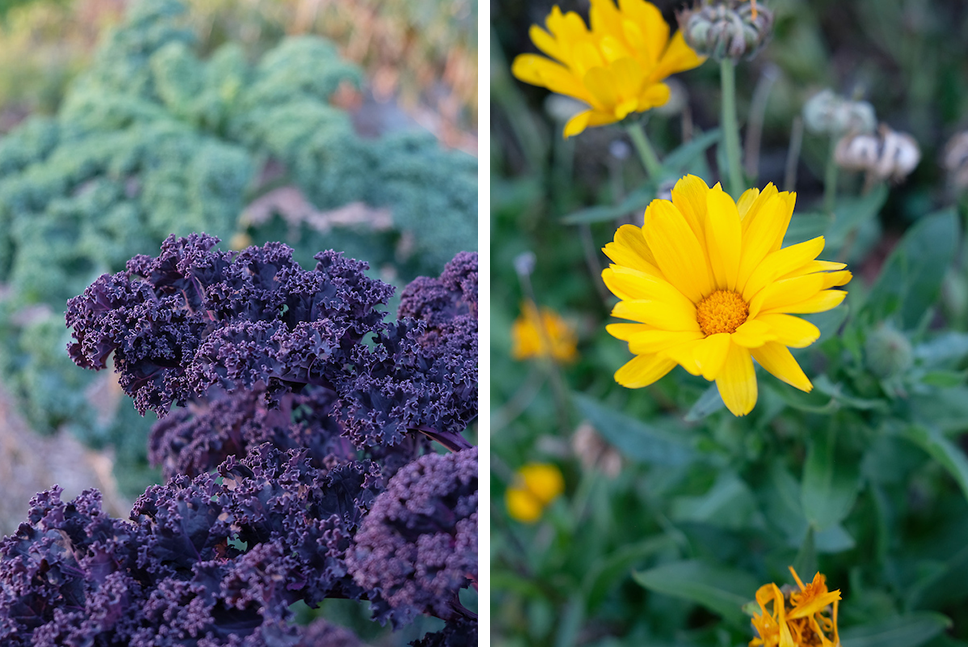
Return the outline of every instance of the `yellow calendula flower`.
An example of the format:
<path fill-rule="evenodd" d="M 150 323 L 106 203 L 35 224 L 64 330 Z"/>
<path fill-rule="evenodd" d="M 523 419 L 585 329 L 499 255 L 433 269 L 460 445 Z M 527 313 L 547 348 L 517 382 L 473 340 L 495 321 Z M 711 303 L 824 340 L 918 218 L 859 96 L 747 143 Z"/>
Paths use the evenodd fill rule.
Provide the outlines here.
<path fill-rule="evenodd" d="M 574 116 L 564 127 L 565 138 L 579 133 L 589 126 L 598 126 L 617 122 L 634 112 L 641 112 L 667 103 L 671 91 L 662 81 L 672 74 L 697 67 L 705 60 L 693 51 L 678 32 L 670 38 L 670 29 L 657 7 L 643 0 L 620 0 L 617 8 L 612 0 L 591 0 L 590 29 L 576 12 L 563 13 L 556 5 L 546 20 L 547 30 L 532 24 L 530 36 L 535 45 L 551 59 L 535 54 L 518 55 L 512 65 L 512 73 L 518 79 L 585 102 L 591 108 Z"/>
<path fill-rule="evenodd" d="M 560 471 L 555 465 L 540 463 L 530 463 L 517 470 L 514 483 L 506 490 L 505 497 L 506 506 L 511 517 L 523 523 L 535 523 L 541 516 L 545 508 L 564 491 L 564 480 Z"/>
<path fill-rule="evenodd" d="M 791 572 L 799 587 L 799 591 L 792 591 L 785 595 L 777 585 L 772 583 L 763 586 L 756 592 L 756 601 L 762 612 L 755 613 L 751 621 L 758 636 L 749 642 L 749 647 L 840 647 L 837 623 L 838 607 L 841 598 L 839 590 L 828 591 L 824 576 L 818 572 L 811 583 L 805 586 L 791 566 Z"/>
<path fill-rule="evenodd" d="M 550 347 L 550 356 L 558 362 L 569 362 L 574 360 L 577 355 L 577 338 L 574 328 L 555 312 L 547 308 L 541 308 L 540 315 L 537 307 L 529 301 L 522 304 L 522 314 L 512 325 L 512 358 L 520 360 L 548 356 Z"/>
<path fill-rule="evenodd" d="M 852 277 L 845 264 L 815 260 L 824 248 L 823 236 L 780 249 L 794 209 L 795 193 L 779 192 L 771 183 L 762 191 L 750 189 L 736 202 L 717 185 L 710 189 L 699 177 L 686 176 L 674 186 L 671 200 L 654 200 L 646 210 L 644 226 L 623 225 L 603 251 L 614 263 L 602 273 L 606 285 L 620 300 L 611 315 L 637 323 L 609 324 L 607 332 L 628 343 L 634 358 L 615 373 L 616 382 L 633 389 L 650 385 L 678 365 L 715 383 L 728 409 L 737 417 L 750 413 L 758 397 L 753 359 L 776 377 L 806 392 L 813 386 L 787 348 L 803 348 L 818 340 L 820 333 L 815 325 L 792 315 L 827 311 L 841 303 L 847 292 L 830 288 L 845 285 Z"/>

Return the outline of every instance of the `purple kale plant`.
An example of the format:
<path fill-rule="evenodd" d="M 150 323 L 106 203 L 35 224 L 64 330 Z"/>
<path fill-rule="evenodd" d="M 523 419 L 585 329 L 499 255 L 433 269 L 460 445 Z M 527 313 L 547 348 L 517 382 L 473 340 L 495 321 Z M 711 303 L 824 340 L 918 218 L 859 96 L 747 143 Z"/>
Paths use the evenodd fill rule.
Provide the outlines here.
<path fill-rule="evenodd" d="M 366 590 L 378 590 L 398 615 L 408 619 L 421 613 L 454 620 L 470 617 L 458 598 L 460 589 L 476 583 L 478 511 L 477 447 L 445 455 L 427 454 L 397 472 L 378 496 L 355 538 L 355 544 L 346 561 L 356 583 Z"/>
<path fill-rule="evenodd" d="M 375 621 L 400 627 L 423 615 L 444 619 L 444 628 L 417 641 L 418 646 L 476 644 L 476 617 L 459 602 L 459 590 L 477 584 L 477 452 L 461 434 L 477 413 L 477 260 L 475 254 L 459 253 L 438 278 L 419 278 L 404 290 L 396 322 L 383 321 L 392 287 L 365 276 L 366 265 L 332 252 L 319 253 L 313 271 L 300 269 L 286 246 L 272 243 L 240 252 L 215 251 L 216 238 L 200 234 L 166 240 L 158 257 L 136 256 L 122 273 L 103 276 L 68 304 L 67 321 L 75 336 L 68 353 L 79 366 L 102 370 L 112 361 L 123 389 L 141 410 L 160 414 L 149 440 L 151 460 L 162 467 L 167 483 L 147 488 L 124 521 L 103 514 L 98 493 L 90 490 L 65 504 L 57 487 L 34 497 L 27 522 L 0 543 L 0 645 L 300 647 L 361 644 L 351 632 L 319 620 L 305 628 L 294 625 L 290 606 L 299 601 L 314 607 L 327 597 L 368 601 Z M 452 452 L 437 455 L 433 440 Z"/>

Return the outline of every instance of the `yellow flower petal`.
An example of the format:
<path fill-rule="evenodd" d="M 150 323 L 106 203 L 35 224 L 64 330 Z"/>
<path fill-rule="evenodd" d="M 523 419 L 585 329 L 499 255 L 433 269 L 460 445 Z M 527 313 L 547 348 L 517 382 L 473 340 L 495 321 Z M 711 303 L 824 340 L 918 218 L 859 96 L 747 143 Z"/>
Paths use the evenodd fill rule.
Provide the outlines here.
<path fill-rule="evenodd" d="M 819 339 L 820 331 L 814 324 L 800 318 L 778 313 L 776 314 L 761 314 L 754 320 L 770 327 L 776 341 L 786 346 L 796 348 L 804 348 Z"/>
<path fill-rule="evenodd" d="M 740 345 L 746 348 L 753 348 L 761 346 L 767 342 L 776 340 L 777 336 L 770 325 L 760 320 L 749 319 L 732 334 L 732 342 Z"/>
<path fill-rule="evenodd" d="M 632 323 L 618 323 L 616 324 L 609 324 L 605 327 L 608 333 L 620 340 L 630 341 L 634 335 L 644 332 L 657 330 L 655 328 L 646 324 Z"/>
<path fill-rule="evenodd" d="M 589 110 L 574 116 L 566 125 L 564 131 L 564 138 L 581 133 L 587 126 L 594 126 L 605 125 L 617 121 L 614 115 L 608 114 L 593 110 Z"/>
<path fill-rule="evenodd" d="M 669 331 L 652 329 L 634 334 L 628 339 L 630 352 L 639 355 L 648 355 L 662 352 L 685 342 L 696 341 L 703 339 L 703 333 L 694 331 Z"/>
<path fill-rule="evenodd" d="M 572 97 L 591 104 L 594 98 L 587 88 L 565 67 L 548 59 L 532 54 L 523 54 L 516 57 L 512 65 L 512 74 L 520 80 L 530 84 L 545 87 L 554 92 Z"/>
<path fill-rule="evenodd" d="M 736 416 L 744 416 L 751 411 L 757 400 L 757 386 L 754 369 L 749 350 L 736 344 L 730 344 L 729 350 L 725 363 L 716 380 L 719 392 L 727 408 Z"/>
<path fill-rule="evenodd" d="M 699 367 L 703 378 L 712 381 L 716 378 L 724 366 L 731 343 L 729 333 L 718 333 L 707 337 L 697 344 L 693 352 L 697 366 Z"/>
<path fill-rule="evenodd" d="M 761 312 L 775 311 L 780 312 L 786 312 L 785 307 L 804 301 L 824 289 L 824 274 L 812 274 L 771 283 L 757 294 L 750 302 L 749 316 L 754 318 Z"/>
<path fill-rule="evenodd" d="M 646 273 L 661 277 L 662 275 L 656 264 L 655 258 L 643 234 L 642 228 L 628 224 L 620 227 L 615 234 L 614 241 L 607 244 L 602 250 L 614 263 L 637 269 Z"/>
<path fill-rule="evenodd" d="M 696 310 L 692 302 L 667 281 L 661 278 L 630 268 L 614 265 L 603 270 L 602 277 L 607 287 L 622 300 L 642 300 L 647 299 L 660 303 L 664 307 L 674 308 L 682 311 L 694 319 Z"/>
<path fill-rule="evenodd" d="M 742 244 L 741 237 L 741 223 L 736 205 L 731 197 L 723 191 L 709 190 L 707 194 L 707 214 L 705 231 L 706 245 L 717 289 L 736 291 Z"/>
<path fill-rule="evenodd" d="M 780 309 L 765 311 L 759 315 L 766 314 L 782 313 L 793 314 L 807 314 L 827 311 L 835 307 L 841 303 L 847 295 L 847 291 L 837 290 L 824 290 L 807 299 L 800 302 L 788 305 Z"/>
<path fill-rule="evenodd" d="M 763 204 L 759 204 L 768 191 L 764 190 L 755 202 L 742 222 L 743 226 L 742 235 L 743 244 L 741 265 L 738 276 L 738 285 L 745 285 L 749 277 L 770 252 L 774 251 L 778 235 L 781 242 L 789 221 L 789 216 L 783 217 L 788 204 L 780 195 L 769 197 Z"/>
<path fill-rule="evenodd" d="M 753 357 L 761 366 L 779 379 L 803 391 L 809 392 L 813 388 L 811 383 L 785 345 L 775 342 L 768 342 L 762 346 L 750 350 Z"/>
<path fill-rule="evenodd" d="M 613 309 L 612 316 L 648 324 L 658 329 L 677 331 L 699 331 L 699 325 L 694 315 L 686 310 L 667 307 L 663 307 L 663 303 L 650 300 L 630 300 L 618 302 Z"/>
<path fill-rule="evenodd" d="M 681 31 L 678 31 L 671 39 L 668 46 L 661 56 L 657 64 L 650 74 L 650 78 L 654 80 L 660 80 L 676 73 L 692 69 L 702 64 L 706 59 L 698 55 L 685 41 Z"/>
<path fill-rule="evenodd" d="M 675 287 L 694 303 L 698 303 L 704 296 L 712 291 L 713 283 L 706 258 L 706 252 L 678 209 L 670 202 L 662 200 L 654 200 L 649 206 L 645 215 L 645 229 L 648 233 L 650 247 L 663 274 Z"/>
<path fill-rule="evenodd" d="M 706 196 L 710 190 L 707 184 L 699 177 L 692 175 L 686 175 L 677 182 L 671 192 L 671 200 L 686 220 L 698 240 L 705 240 L 705 223 L 707 216 L 707 201 Z"/>
<path fill-rule="evenodd" d="M 638 101 L 638 110 L 643 111 L 666 104 L 671 96 L 671 91 L 668 85 L 664 83 L 658 83 L 651 85 L 647 85 L 643 91 L 639 94 Z"/>
<path fill-rule="evenodd" d="M 742 289 L 743 298 L 749 301 L 765 287 L 785 275 L 793 273 L 798 268 L 802 267 L 814 259 L 822 252 L 824 245 L 824 238 L 820 236 L 810 240 L 775 251 L 767 255 L 759 265 L 751 273 Z"/>
<path fill-rule="evenodd" d="M 639 355 L 621 367 L 616 373 L 614 377 L 617 383 L 628 388 L 640 388 L 650 385 L 665 375 L 675 367 L 676 362 L 657 355 Z"/>

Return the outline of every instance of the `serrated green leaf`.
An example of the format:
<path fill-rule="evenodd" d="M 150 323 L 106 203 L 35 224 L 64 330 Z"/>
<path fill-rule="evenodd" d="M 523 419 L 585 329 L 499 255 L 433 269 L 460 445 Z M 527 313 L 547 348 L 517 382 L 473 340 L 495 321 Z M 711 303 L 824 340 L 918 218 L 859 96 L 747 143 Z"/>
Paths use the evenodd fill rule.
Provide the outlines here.
<path fill-rule="evenodd" d="M 951 626 L 951 620 L 942 614 L 927 612 L 918 612 L 885 619 L 859 626 L 851 627 L 840 632 L 841 644 L 845 647 L 918 647 Z"/>
<path fill-rule="evenodd" d="M 685 465 L 696 459 L 696 453 L 688 443 L 688 439 L 640 421 L 601 405 L 597 400 L 581 394 L 574 394 L 574 401 L 579 411 L 595 428 L 603 437 L 629 459 L 638 462 L 666 465 Z"/>
<path fill-rule="evenodd" d="M 644 587 L 652 591 L 696 603 L 720 615 L 728 621 L 738 624 L 748 624 L 748 620 L 743 611 L 743 606 L 751 600 L 760 584 L 746 572 L 695 560 L 690 560 L 664 564 L 646 571 L 633 573 L 633 579 Z"/>

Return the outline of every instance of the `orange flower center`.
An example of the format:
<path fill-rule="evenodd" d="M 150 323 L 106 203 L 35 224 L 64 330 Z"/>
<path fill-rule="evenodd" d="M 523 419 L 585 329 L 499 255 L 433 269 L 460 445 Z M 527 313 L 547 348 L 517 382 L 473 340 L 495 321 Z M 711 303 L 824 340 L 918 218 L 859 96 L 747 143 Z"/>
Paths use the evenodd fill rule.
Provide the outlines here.
<path fill-rule="evenodd" d="M 749 313 L 749 306 L 737 292 L 725 290 L 717 290 L 702 299 L 697 306 L 697 319 L 702 332 L 707 336 L 719 333 L 732 333 L 747 320 Z"/>

